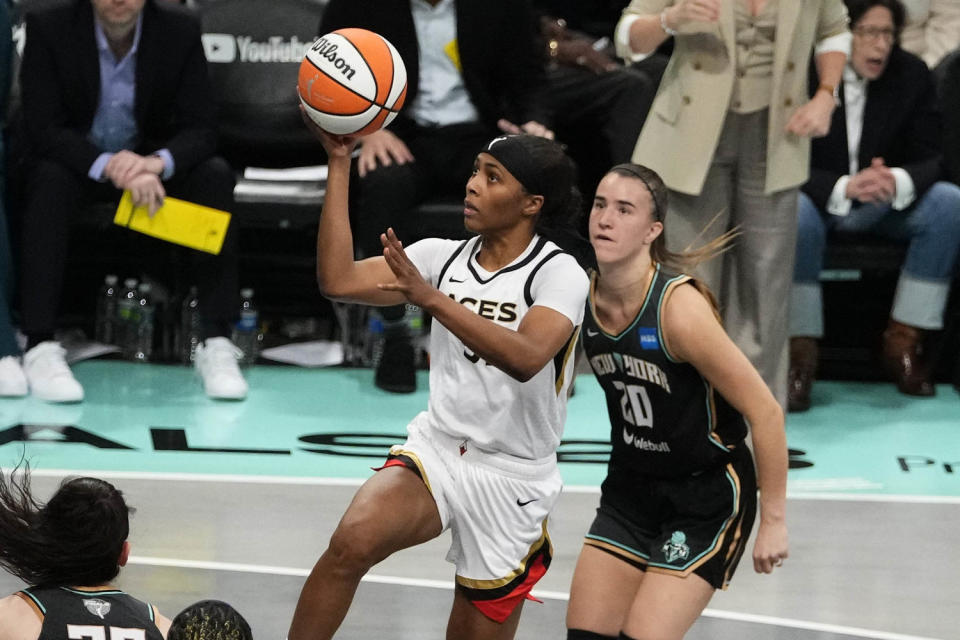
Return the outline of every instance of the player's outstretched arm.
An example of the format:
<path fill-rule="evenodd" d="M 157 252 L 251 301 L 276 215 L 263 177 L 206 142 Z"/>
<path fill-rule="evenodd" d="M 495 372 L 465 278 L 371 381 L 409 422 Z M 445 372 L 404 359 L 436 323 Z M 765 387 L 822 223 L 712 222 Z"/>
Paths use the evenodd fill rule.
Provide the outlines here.
<path fill-rule="evenodd" d="M 749 423 L 756 461 L 760 494 L 760 523 L 753 556 L 755 571 L 769 573 L 788 556 L 788 543 L 785 519 L 785 501 L 788 458 L 782 409 L 752 364 L 726 334 L 704 296 L 692 286 L 681 285 L 675 288 L 665 302 L 663 321 L 666 346 L 673 357 L 691 363 L 734 408 L 741 412 Z"/>
<path fill-rule="evenodd" d="M 382 257 L 378 256 L 359 261 L 354 260 L 353 240 L 349 220 L 349 208 L 348 204 L 351 156 L 358 139 L 351 136 L 331 136 L 315 125 L 300 107 L 305 125 L 322 143 L 328 155 L 328 171 L 327 188 L 318 228 L 317 243 L 317 281 L 322 294 L 330 299 L 376 305 L 392 305 L 404 303 L 402 294 L 381 289 L 377 285 L 394 280 L 393 274 Z"/>

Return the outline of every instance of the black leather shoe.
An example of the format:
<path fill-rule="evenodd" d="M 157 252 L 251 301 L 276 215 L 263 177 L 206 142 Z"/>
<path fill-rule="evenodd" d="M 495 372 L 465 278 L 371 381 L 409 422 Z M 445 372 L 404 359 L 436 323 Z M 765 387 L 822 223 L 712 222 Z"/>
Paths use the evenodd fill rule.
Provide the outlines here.
<path fill-rule="evenodd" d="M 395 393 L 413 393 L 416 389 L 415 352 L 410 339 L 406 336 L 388 337 L 384 341 L 382 355 L 375 373 L 375 385 L 384 390 Z"/>

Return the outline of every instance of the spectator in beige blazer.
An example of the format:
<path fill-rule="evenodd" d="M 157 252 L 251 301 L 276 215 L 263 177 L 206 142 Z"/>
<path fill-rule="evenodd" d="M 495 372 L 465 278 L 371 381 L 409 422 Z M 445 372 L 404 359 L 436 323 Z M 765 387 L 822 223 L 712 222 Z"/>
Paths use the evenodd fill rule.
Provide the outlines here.
<path fill-rule="evenodd" d="M 704 242 L 734 227 L 742 234 L 724 258 L 701 265 L 698 275 L 719 295 L 727 331 L 755 365 L 783 407 L 786 402 L 788 358 L 788 305 L 793 265 L 798 187 L 808 178 L 810 138 L 827 134 L 835 105 L 836 93 L 850 44 L 846 10 L 841 0 L 632 0 L 617 27 L 618 54 L 627 59 L 651 52 L 669 37 L 674 37 L 674 51 L 633 154 L 633 161 L 655 169 L 670 189 L 670 235 L 666 243 L 673 252 Z M 821 82 L 812 99 L 808 97 L 806 74 L 813 53 Z"/>

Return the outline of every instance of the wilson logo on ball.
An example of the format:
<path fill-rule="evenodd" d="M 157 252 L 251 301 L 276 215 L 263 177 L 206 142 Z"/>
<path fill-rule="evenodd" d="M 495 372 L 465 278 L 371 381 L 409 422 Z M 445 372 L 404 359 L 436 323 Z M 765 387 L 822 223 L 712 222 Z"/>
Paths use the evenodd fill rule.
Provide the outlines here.
<path fill-rule="evenodd" d="M 348 64 L 344 58 L 335 54 L 339 46 L 328 41 L 326 37 L 322 37 L 309 49 L 318 56 L 328 60 L 334 64 L 332 65 L 350 80 L 353 80 L 355 73 L 355 69 Z"/>
<path fill-rule="evenodd" d="M 350 28 L 335 31 L 321 37 L 309 48 L 300 65 L 298 85 L 301 100 L 308 115 L 319 127 L 334 135 L 363 135 L 374 132 L 390 123 L 402 107 L 406 94 L 407 78 L 404 64 L 395 48 L 379 34 L 363 29 Z"/>

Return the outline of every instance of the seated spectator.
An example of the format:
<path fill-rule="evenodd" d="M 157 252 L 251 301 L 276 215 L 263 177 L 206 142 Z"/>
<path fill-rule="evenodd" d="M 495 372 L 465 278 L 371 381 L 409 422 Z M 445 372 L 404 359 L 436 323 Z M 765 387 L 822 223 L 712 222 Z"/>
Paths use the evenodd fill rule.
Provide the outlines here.
<path fill-rule="evenodd" d="M 844 72 L 839 104 L 828 136 L 812 141 L 811 177 L 800 193 L 798 241 L 791 311 L 791 360 L 789 398 L 791 410 L 804 410 L 810 405 L 810 390 L 817 360 L 817 340 L 823 333 L 821 289 L 818 281 L 828 234 L 872 234 L 910 243 L 887 328 L 883 335 L 883 361 L 901 393 L 926 397 L 935 393 L 923 343 L 925 332 L 943 328 L 944 311 L 960 248 L 960 187 L 939 180 L 941 175 L 940 120 L 931 73 L 919 58 L 902 50 L 896 43 L 905 18 L 900 0 L 847 0 L 854 37 L 851 57 Z"/>
<path fill-rule="evenodd" d="M 405 245 L 417 239 L 418 226 L 409 213 L 419 204 L 436 196 L 464 197 L 463 185 L 471 173 L 476 154 L 497 132 L 525 133 L 552 138 L 542 100 L 543 59 L 536 47 L 536 31 L 528 0 L 330 0 L 320 25 L 320 34 L 347 27 L 361 27 L 381 34 L 395 46 L 407 66 L 408 84 L 405 105 L 390 127 L 364 137 L 359 151 L 355 238 L 359 239 L 358 251 L 364 258 L 382 253 L 379 235 L 392 226 Z M 416 387 L 413 347 L 407 332 L 403 306 L 381 308 L 384 324 L 384 345 L 374 382 L 379 388 L 394 392 L 413 392 Z"/>
<path fill-rule="evenodd" d="M 923 59 L 931 69 L 936 68 L 946 55 L 960 47 L 960 3 L 955 0 L 901 0 L 906 12 L 905 23 L 900 38 L 901 48 Z"/>
<path fill-rule="evenodd" d="M 5 189 L 6 178 L 4 165 L 5 150 L 3 137 L 0 133 L 0 397 L 13 397 L 26 395 L 28 388 L 19 357 L 20 353 L 11 321 L 9 303 L 9 297 L 13 289 L 13 274 L 6 212 Z M 10 13 L 8 3 L 0 0 L 0 131 L 2 131 L 8 102 L 12 56 L 12 45 Z"/>
<path fill-rule="evenodd" d="M 194 603 L 183 610 L 172 620 L 166 640 L 252 640 L 252 632 L 245 618 L 229 604 L 218 600 L 204 600 Z"/>
<path fill-rule="evenodd" d="M 62 292 L 70 225 L 82 203 L 117 202 L 123 190 L 130 190 L 135 202 L 155 212 L 167 194 L 223 210 L 232 209 L 233 170 L 215 154 L 216 141 L 210 92 L 198 21 L 188 10 L 171 2 L 152 0 L 71 0 L 26 14 L 26 47 L 21 70 L 23 114 L 28 145 L 26 197 L 22 234 L 22 329 L 29 339 L 23 365 L 31 392 L 40 399 L 56 402 L 82 401 L 83 389 L 65 364 L 63 348 L 52 339 Z M 205 341 L 195 359 L 207 394 L 214 398 L 243 399 L 248 389 L 235 360 L 239 352 L 228 337 L 238 304 L 236 231 L 229 233 L 219 256 L 188 250 L 190 269 L 200 291 Z M 157 253 L 161 242 L 117 229 L 118 240 Z"/>
<path fill-rule="evenodd" d="M 650 74 L 638 68 L 626 67 L 616 58 L 613 43 L 614 29 L 625 4 L 624 0 L 609 0 L 588 3 L 565 0 L 534 0 L 534 7 L 539 16 L 542 46 L 548 59 L 547 70 L 546 101 L 554 113 L 554 127 L 558 139 L 568 145 L 568 151 L 579 166 L 581 192 L 592 193 L 607 167 L 629 161 L 659 81 L 659 74 Z"/>
<path fill-rule="evenodd" d="M 960 185 L 960 56 L 955 56 L 946 62 L 943 71 L 943 77 L 940 87 L 940 105 L 944 120 L 943 148 L 946 177 L 955 184 Z"/>
<path fill-rule="evenodd" d="M 129 558 L 129 510 L 120 491 L 103 480 L 85 477 L 66 480 L 46 504 L 38 503 L 31 490 L 29 470 L 25 467 L 21 473 L 16 469 L 6 478 L 0 471 L 0 566 L 30 586 L 0 600 L 0 640 L 37 640 L 41 638 L 62 638 L 67 625 L 109 626 L 139 631 L 143 640 L 163 640 L 171 623 L 152 606 L 118 590 L 111 584 Z"/>

